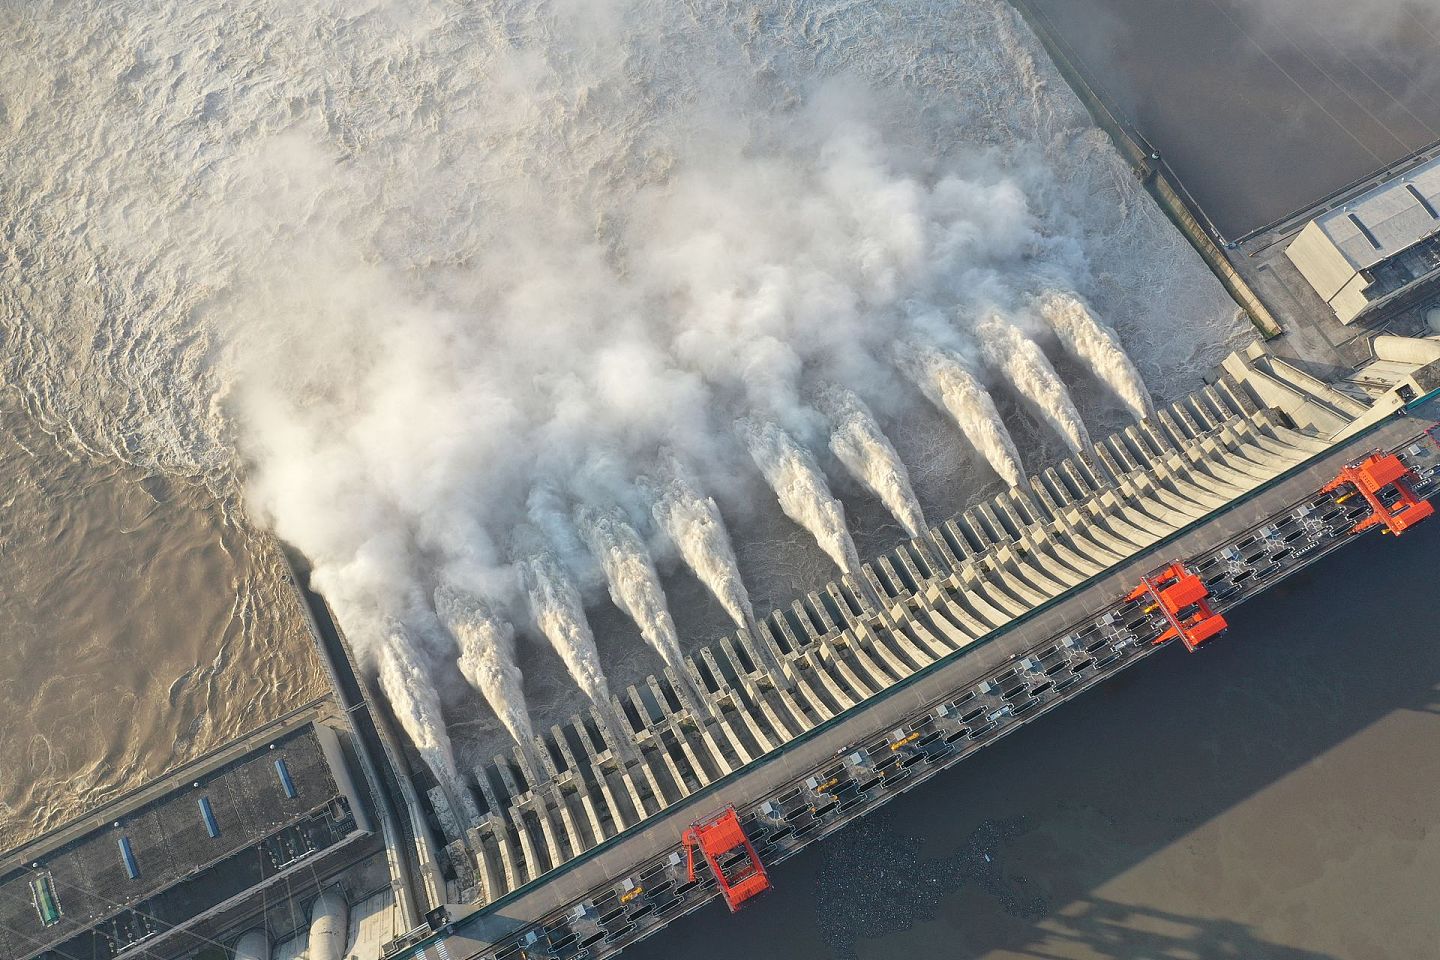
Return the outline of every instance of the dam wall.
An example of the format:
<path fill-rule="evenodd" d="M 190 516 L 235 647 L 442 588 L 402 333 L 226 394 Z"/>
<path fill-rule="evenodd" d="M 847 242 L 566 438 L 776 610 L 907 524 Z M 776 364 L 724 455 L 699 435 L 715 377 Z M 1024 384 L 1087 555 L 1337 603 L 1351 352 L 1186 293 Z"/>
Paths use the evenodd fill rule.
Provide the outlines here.
<path fill-rule="evenodd" d="M 759 637 L 742 631 L 687 658 L 688 676 L 678 678 L 670 668 L 616 695 L 608 711 L 595 710 L 538 738 L 533 751 L 516 751 L 472 772 L 484 817 L 464 838 L 476 871 L 463 899 L 490 903 L 845 713 L 940 660 L 960 654 L 1002 627 L 1325 449 L 1324 439 L 1293 429 L 1224 382 L 1195 394 L 1027 482 L 936 527 L 861 567 L 861 580 L 847 577 L 805 596 L 759 622 Z"/>
<path fill-rule="evenodd" d="M 450 843 L 457 898 L 391 947 L 391 955 L 430 958 L 609 955 L 711 899 L 717 892 L 713 876 L 690 876 L 680 838 L 690 824 L 730 803 L 765 863 L 777 861 L 1156 650 L 1167 626 L 1160 614 L 1124 598 L 1142 578 L 1180 558 L 1203 577 L 1218 609 L 1231 607 L 1349 540 L 1361 506 L 1321 489 L 1349 460 L 1376 447 L 1396 450 L 1421 476 L 1421 494 L 1430 492 L 1440 454 L 1423 416 L 1391 417 L 1339 444 L 1255 403 L 1248 386 L 1224 376 L 1220 381 L 864 566 L 860 583 L 847 577 L 762 620 L 759 637 L 742 632 L 688 658 L 686 683 L 669 671 L 629 688 L 609 706 L 538 736 L 534 746 L 473 772 L 483 818 Z"/>

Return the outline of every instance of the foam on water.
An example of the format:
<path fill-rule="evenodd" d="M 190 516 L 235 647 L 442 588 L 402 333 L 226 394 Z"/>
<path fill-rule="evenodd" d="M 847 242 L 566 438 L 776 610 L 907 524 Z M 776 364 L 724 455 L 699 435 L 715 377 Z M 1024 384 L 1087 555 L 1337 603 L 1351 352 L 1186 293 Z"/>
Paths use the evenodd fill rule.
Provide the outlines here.
<path fill-rule="evenodd" d="M 605 481 L 571 494 L 610 503 L 659 446 L 673 445 L 719 498 L 759 485 L 728 427 L 734 409 L 767 410 L 799 437 L 801 383 L 814 374 L 863 394 L 889 422 L 904 420 L 915 399 L 890 390 L 880 363 L 913 304 L 957 315 L 982 304 L 1016 311 L 1044 289 L 1072 289 L 1107 319 L 1158 395 L 1186 390 L 1237 328 L 1223 291 L 1150 202 L 1003 0 L 916 1 L 815 10 L 807 5 L 631 2 L 458 5 L 434 0 L 78 3 L 38 0 L 1 22 L 0 163 L 0 370 L 34 415 L 78 450 L 201 482 L 226 498 L 248 488 L 250 509 L 311 556 L 330 590 L 357 592 L 383 558 L 434 591 L 417 551 L 377 556 L 372 543 L 429 543 L 461 518 L 503 543 L 539 475 L 573 481 L 581 465 L 603 460 Z M 1020 473 L 994 406 L 965 417 L 992 425 L 988 458 L 1008 481 Z M 831 552 L 843 566 L 855 563 L 842 520 L 823 526 Z M 1072 444 L 1084 438 L 1077 414 L 1037 404 Z M 600 581 L 569 546 L 555 546 L 584 586 Z M 402 533 L 379 541 L 356 534 L 383 521 Z M 998 362 L 1038 355 L 1016 343 Z M 650 623 L 668 662 L 676 648 Z"/>

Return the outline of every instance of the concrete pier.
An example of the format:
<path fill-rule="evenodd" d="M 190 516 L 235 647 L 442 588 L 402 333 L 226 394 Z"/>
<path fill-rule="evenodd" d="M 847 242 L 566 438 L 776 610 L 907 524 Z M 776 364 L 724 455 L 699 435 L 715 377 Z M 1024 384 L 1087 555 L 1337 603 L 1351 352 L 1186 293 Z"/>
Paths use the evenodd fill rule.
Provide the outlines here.
<path fill-rule="evenodd" d="M 478 879 L 431 921 L 438 934 L 407 937 L 398 954 L 439 958 L 569 955 L 581 947 L 606 956 L 704 902 L 715 892 L 713 878 L 687 879 L 679 839 L 686 826 L 724 804 L 734 804 L 767 863 L 778 860 L 1149 653 L 1166 625 L 1157 615 L 1121 601 L 1141 579 L 1175 558 L 1202 572 L 1218 605 L 1232 606 L 1347 541 L 1355 508 L 1318 491 L 1349 460 L 1378 447 L 1397 450 L 1421 471 L 1425 493 L 1433 482 L 1440 449 L 1423 431 L 1434 422 L 1431 406 L 1351 431 L 1346 422 L 1306 427 L 1260 401 L 1254 384 L 1229 376 L 996 498 L 863 565 L 864 586 L 848 579 L 827 585 L 757 624 L 687 658 L 684 679 L 667 672 L 614 698 L 611 729 L 596 715 L 552 728 L 536 745 L 545 761 L 524 775 L 503 760 L 476 775 L 484 817 L 465 837 Z"/>

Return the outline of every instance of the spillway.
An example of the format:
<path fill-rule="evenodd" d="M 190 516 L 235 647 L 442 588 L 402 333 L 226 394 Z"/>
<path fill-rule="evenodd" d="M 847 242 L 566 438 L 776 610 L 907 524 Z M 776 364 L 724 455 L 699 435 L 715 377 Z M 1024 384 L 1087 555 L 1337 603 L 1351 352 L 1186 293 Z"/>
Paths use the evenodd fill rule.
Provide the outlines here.
<path fill-rule="evenodd" d="M 758 636 L 743 630 L 685 658 L 686 679 L 714 708 L 697 712 L 671 671 L 625 690 L 610 724 L 597 713 L 554 730 L 541 766 L 518 754 L 478 773 L 489 813 L 465 838 L 450 838 L 464 902 L 445 905 L 442 931 L 409 939 L 394 956 L 430 960 L 509 957 L 515 947 L 556 956 L 577 947 L 607 957 L 717 896 L 719 885 L 704 868 L 690 876 L 682 836 L 692 823 L 729 803 L 764 864 L 773 864 L 1177 639 L 1188 647 L 1209 642 L 1236 605 L 1349 541 L 1368 510 L 1331 481 L 1375 449 L 1389 451 L 1423 498 L 1440 488 L 1440 389 L 1394 414 L 1382 410 L 1335 433 L 1302 428 L 1227 377 L 986 502 L 976 505 L 858 569 L 859 584 L 831 583 L 761 622 Z M 1182 583 L 1201 592 L 1172 610 L 1167 590 Z"/>

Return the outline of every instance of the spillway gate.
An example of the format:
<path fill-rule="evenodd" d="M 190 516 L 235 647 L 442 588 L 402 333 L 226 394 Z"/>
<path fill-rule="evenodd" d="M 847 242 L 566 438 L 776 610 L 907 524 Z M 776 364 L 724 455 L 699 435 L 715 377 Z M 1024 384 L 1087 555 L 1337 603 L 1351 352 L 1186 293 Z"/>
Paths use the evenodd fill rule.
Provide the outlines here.
<path fill-rule="evenodd" d="M 985 527 L 977 523 L 961 540 L 953 529 L 933 537 L 929 550 L 951 550 L 950 576 L 916 579 L 908 596 L 896 590 L 894 573 L 872 581 L 892 609 L 854 618 L 843 632 L 775 648 L 784 663 L 811 665 L 795 672 L 794 697 L 814 697 L 820 671 L 847 657 L 852 677 L 866 689 L 857 667 L 862 656 L 876 676 L 899 676 L 849 710 L 838 710 L 744 765 L 694 786 L 681 798 L 485 905 L 452 904 L 432 913 L 432 924 L 391 945 L 390 955 L 440 960 L 603 957 L 612 955 L 720 894 L 715 874 L 690 870 L 683 835 L 699 804 L 731 803 L 757 857 L 771 866 L 1178 638 L 1170 616 L 1137 581 L 1164 582 L 1178 561 L 1203 584 L 1208 615 L 1217 617 L 1348 541 L 1372 505 L 1329 484 L 1360 451 L 1380 445 L 1412 474 L 1415 498 L 1431 497 L 1440 483 L 1440 446 L 1427 430 L 1439 415 L 1433 395 L 1354 439 L 1332 446 L 1293 434 L 1255 410 L 1211 426 L 1210 436 L 1228 431 L 1233 442 L 1211 446 L 1210 464 L 1203 464 L 1204 430 L 1146 469 L 1185 472 L 1176 483 L 1148 486 L 1140 470 L 1118 470 L 1109 484 L 1062 502 L 1060 485 L 1031 481 L 1052 495 L 1039 528 L 958 557 Z M 1053 567 L 1057 576 L 1075 575 L 1074 586 L 984 632 L 980 616 L 1003 605 L 996 554 L 1007 552 L 1007 571 L 1066 554 L 1072 558 Z M 1292 451 L 1252 474 L 1248 487 L 1217 467 L 1233 466 L 1247 436 L 1263 449 Z M 937 635 L 964 622 L 967 613 L 973 628 L 962 644 L 902 672 L 892 660 L 931 643 L 945 650 Z M 656 723 L 662 733 L 693 740 L 715 724 L 692 718 L 686 731 L 671 716 Z M 1078 539 L 1088 534 L 1089 556 L 1110 554 L 1120 560 L 1082 577 Z M 613 787 L 624 770 L 640 776 L 643 758 L 626 764 L 616 757 L 604 782 Z M 532 808 L 526 855 L 538 856 L 541 812 Z M 1151 534 L 1128 561 L 1120 551 L 1124 537 Z M 677 784 L 684 752 L 674 746 L 665 753 Z M 1153 506 L 1125 517 L 1119 507 L 1148 498 Z M 535 793 L 517 786 L 514 795 L 534 804 Z M 1109 497 L 1110 514 L 1086 508 Z M 715 675 L 695 677 L 713 695 Z M 759 698 L 734 701 L 761 711 Z M 898 635 L 885 653 L 882 632 Z"/>

